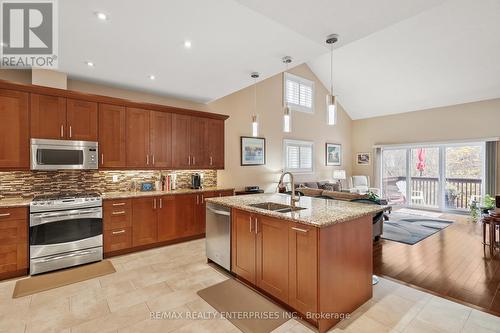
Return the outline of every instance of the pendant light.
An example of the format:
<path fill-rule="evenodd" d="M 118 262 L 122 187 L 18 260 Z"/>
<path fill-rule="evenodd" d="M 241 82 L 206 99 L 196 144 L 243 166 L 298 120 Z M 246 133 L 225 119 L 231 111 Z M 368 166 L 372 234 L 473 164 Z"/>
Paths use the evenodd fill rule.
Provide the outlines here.
<path fill-rule="evenodd" d="M 286 134 L 291 132 L 291 111 L 288 104 L 288 101 L 285 95 L 286 94 L 285 83 L 285 73 L 286 73 L 288 69 L 288 65 L 292 62 L 292 58 L 290 56 L 286 56 L 282 58 L 282 61 L 285 65 L 285 71 L 283 74 L 283 99 L 284 103 L 283 110 L 283 130 Z"/>
<path fill-rule="evenodd" d="M 257 80 L 260 76 L 258 72 L 255 72 L 251 73 L 251 76 L 254 80 L 254 113 L 252 116 L 252 136 L 256 138 L 259 134 L 259 130 L 258 117 L 256 113 L 257 111 L 257 88 L 256 83 L 257 85 Z"/>
<path fill-rule="evenodd" d="M 331 64 L 330 79 L 330 93 L 327 97 L 327 120 L 329 125 L 335 125 L 337 117 L 337 99 L 333 92 L 333 44 L 338 41 L 339 35 L 337 34 L 332 34 L 327 36 L 326 43 L 330 45 L 331 50 L 330 51 L 330 60 Z"/>

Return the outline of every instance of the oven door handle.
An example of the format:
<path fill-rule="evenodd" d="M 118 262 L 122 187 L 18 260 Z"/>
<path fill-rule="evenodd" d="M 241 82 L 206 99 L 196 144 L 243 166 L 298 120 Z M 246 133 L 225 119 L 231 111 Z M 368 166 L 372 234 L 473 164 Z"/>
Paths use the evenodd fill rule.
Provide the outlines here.
<path fill-rule="evenodd" d="M 39 262 L 43 263 L 52 261 L 57 260 L 73 257 L 78 256 L 82 256 L 96 253 L 96 251 L 94 250 L 84 250 L 86 251 L 81 251 L 63 255 L 59 255 L 53 256 L 47 258 L 36 260 Z"/>
<path fill-rule="evenodd" d="M 95 218 L 99 219 L 102 218 L 102 210 L 99 208 L 95 210 L 90 210 L 80 211 L 76 210 L 64 212 L 50 213 L 43 213 L 39 215 L 32 215 L 30 219 L 30 226 L 35 226 L 43 224 L 61 221 L 66 220 L 72 220 L 82 218 Z"/>

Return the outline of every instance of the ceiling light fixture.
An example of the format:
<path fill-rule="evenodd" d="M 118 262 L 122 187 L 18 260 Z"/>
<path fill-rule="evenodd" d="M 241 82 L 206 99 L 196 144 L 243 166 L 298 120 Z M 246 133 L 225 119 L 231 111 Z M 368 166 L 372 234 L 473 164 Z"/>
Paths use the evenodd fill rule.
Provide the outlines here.
<path fill-rule="evenodd" d="M 155 75 L 150 75 L 148 76 L 150 80 L 155 80 L 156 79 Z"/>
<path fill-rule="evenodd" d="M 85 64 L 89 67 L 94 67 L 95 66 L 93 62 L 89 61 L 86 61 Z"/>
<path fill-rule="evenodd" d="M 288 104 L 288 101 L 285 95 L 286 91 L 285 90 L 285 74 L 288 70 L 288 66 L 292 61 L 292 57 L 288 56 L 282 57 L 282 61 L 285 65 L 285 70 L 283 74 L 283 92 L 282 90 L 284 104 L 283 109 L 283 130 L 286 134 L 291 132 L 291 111 Z"/>
<path fill-rule="evenodd" d="M 101 20 L 104 21 L 108 20 L 108 16 L 105 13 L 101 12 L 95 12 L 96 17 Z"/>
<path fill-rule="evenodd" d="M 257 137 L 259 133 L 259 126 L 257 112 L 257 88 L 256 83 L 257 85 L 257 80 L 260 76 L 258 72 L 253 72 L 250 77 L 254 79 L 254 113 L 252 116 L 252 135 L 253 137 Z"/>
<path fill-rule="evenodd" d="M 328 106 L 327 119 L 328 125 L 335 125 L 337 117 L 337 99 L 333 92 L 333 44 L 337 42 L 339 38 L 339 34 L 332 34 L 327 36 L 326 43 L 331 46 L 330 55 L 330 61 L 331 65 L 330 72 L 330 93 L 327 97 L 327 108 Z"/>
<path fill-rule="evenodd" d="M 186 40 L 185 42 L 184 40 L 184 47 L 188 49 L 190 49 L 192 46 L 192 42 L 190 40 Z"/>

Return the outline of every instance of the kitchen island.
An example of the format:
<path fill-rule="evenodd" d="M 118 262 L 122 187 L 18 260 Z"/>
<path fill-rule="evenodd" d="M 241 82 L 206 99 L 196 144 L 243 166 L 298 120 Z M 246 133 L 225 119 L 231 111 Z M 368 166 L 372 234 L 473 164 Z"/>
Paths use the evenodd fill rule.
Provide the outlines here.
<path fill-rule="evenodd" d="M 208 203 L 215 204 L 231 208 L 231 271 L 236 277 L 300 314 L 303 318 L 317 327 L 320 332 L 325 332 L 339 322 L 372 297 L 372 222 L 373 216 L 388 207 L 308 197 L 302 197 L 295 207 L 290 206 L 290 196 L 281 194 L 261 194 L 207 199 Z"/>

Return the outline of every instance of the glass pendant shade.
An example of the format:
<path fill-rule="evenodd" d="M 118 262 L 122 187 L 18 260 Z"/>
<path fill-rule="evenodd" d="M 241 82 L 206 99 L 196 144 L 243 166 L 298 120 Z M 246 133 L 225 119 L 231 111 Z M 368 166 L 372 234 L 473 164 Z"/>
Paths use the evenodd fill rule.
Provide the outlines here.
<path fill-rule="evenodd" d="M 284 108 L 283 125 L 283 131 L 287 133 L 290 133 L 291 131 L 291 121 L 290 110 L 287 104 Z"/>
<path fill-rule="evenodd" d="M 327 101 L 328 113 L 327 111 L 328 117 L 328 125 L 335 125 L 337 120 L 337 101 L 336 96 L 332 95 L 328 95 L 327 97 Z"/>
<path fill-rule="evenodd" d="M 259 128 L 257 116 L 255 115 L 253 115 L 252 118 L 252 135 L 253 137 L 257 137 L 258 136 L 258 132 Z"/>

